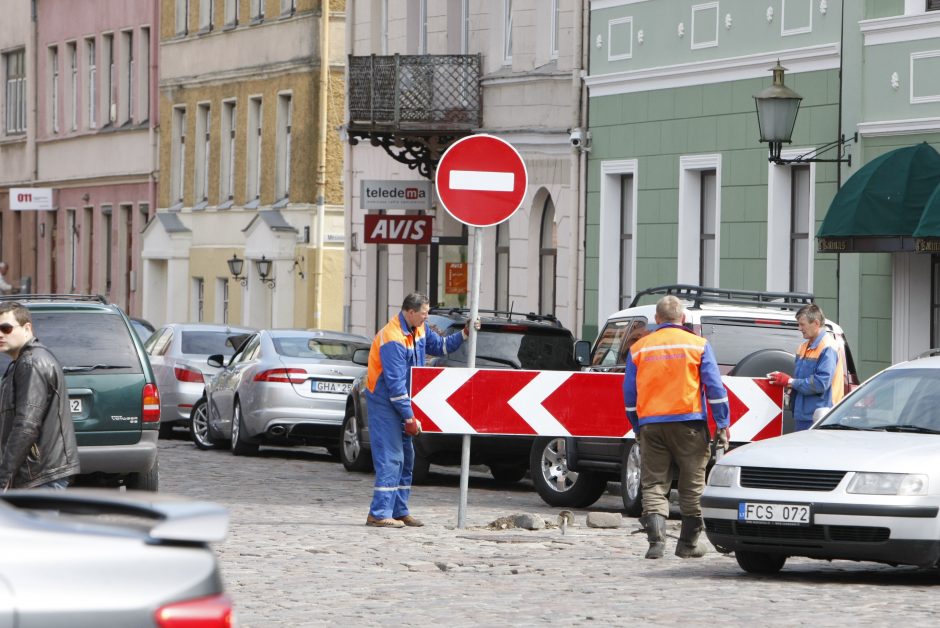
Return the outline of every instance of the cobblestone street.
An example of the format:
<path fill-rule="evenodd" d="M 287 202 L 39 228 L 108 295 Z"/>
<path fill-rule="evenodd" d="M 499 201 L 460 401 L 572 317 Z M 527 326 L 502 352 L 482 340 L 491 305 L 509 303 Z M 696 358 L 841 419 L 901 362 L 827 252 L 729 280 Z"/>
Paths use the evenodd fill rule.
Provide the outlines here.
<path fill-rule="evenodd" d="M 933 625 L 940 606 L 936 593 L 940 573 L 877 565 L 792 559 L 776 578 L 746 575 L 731 557 L 712 552 L 701 560 L 682 560 L 672 555 L 679 521 L 670 521 L 666 558 L 655 562 L 642 559 L 647 545 L 635 519 L 625 518 L 620 530 L 586 528 L 586 511 L 576 511 L 575 524 L 563 534 L 557 526 L 536 531 L 487 528 L 497 518 L 516 513 L 537 513 L 554 523 L 560 510 L 545 506 L 528 480 L 508 487 L 498 485 L 485 473 L 471 476 L 466 529 L 457 529 L 458 470 L 435 466 L 432 486 L 416 486 L 411 500 L 412 512 L 426 522 L 425 528 L 379 529 L 364 526 L 372 489 L 372 475 L 349 473 L 319 448 L 263 449 L 258 457 L 236 458 L 227 451 L 198 452 L 188 440 L 160 440 L 161 491 L 219 502 L 230 509 L 231 525 L 227 541 L 216 545 L 227 590 L 232 596 L 241 626 L 398 625 L 412 626 L 593 625 L 814 625 Z M 615 512 L 622 506 L 619 496 L 610 491 L 591 510 Z"/>

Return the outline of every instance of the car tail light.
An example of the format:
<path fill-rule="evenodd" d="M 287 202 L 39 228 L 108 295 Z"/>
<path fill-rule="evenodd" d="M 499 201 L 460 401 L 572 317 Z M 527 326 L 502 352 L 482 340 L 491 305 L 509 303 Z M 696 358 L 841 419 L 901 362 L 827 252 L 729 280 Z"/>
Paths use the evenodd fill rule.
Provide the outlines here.
<path fill-rule="evenodd" d="M 308 374 L 304 369 L 290 368 L 280 368 L 276 369 L 271 369 L 263 371 L 255 375 L 254 382 L 284 383 L 301 384 L 305 382 Z"/>
<path fill-rule="evenodd" d="M 143 423 L 158 423 L 160 420 L 160 404 L 159 393 L 156 385 L 150 383 L 146 383 L 142 391 Z"/>
<path fill-rule="evenodd" d="M 529 328 L 524 325 L 517 325 L 509 324 L 501 327 L 501 330 L 505 332 L 524 332 Z"/>
<path fill-rule="evenodd" d="M 177 380 L 183 382 L 200 383 L 204 383 L 204 378 L 202 373 L 197 370 L 184 367 L 174 367 L 174 373 Z"/>
<path fill-rule="evenodd" d="M 163 606 L 157 610 L 154 616 L 158 628 L 230 628 L 233 624 L 233 614 L 231 600 L 227 595 L 222 594 L 213 596 L 173 603 Z"/>

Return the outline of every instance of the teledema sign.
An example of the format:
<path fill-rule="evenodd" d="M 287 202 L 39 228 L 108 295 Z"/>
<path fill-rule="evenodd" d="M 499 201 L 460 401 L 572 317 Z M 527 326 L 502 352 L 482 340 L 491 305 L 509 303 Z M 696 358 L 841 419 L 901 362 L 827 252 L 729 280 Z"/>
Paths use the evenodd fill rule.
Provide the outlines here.
<path fill-rule="evenodd" d="M 384 210 L 405 209 L 422 210 L 430 208 L 431 189 L 429 180 L 411 180 L 407 181 L 389 180 L 361 180 L 360 193 L 360 208 L 367 210 Z"/>

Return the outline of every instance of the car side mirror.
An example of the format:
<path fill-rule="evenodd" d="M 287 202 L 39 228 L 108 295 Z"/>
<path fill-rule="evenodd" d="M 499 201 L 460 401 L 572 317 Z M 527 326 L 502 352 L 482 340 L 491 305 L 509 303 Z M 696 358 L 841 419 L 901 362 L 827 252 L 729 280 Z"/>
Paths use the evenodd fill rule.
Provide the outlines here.
<path fill-rule="evenodd" d="M 828 407 L 818 407 L 814 412 L 812 418 L 814 424 L 825 417 L 832 409 Z"/>
<path fill-rule="evenodd" d="M 588 341 L 580 340 L 575 343 L 574 350 L 574 358 L 578 365 L 583 367 L 590 365 L 590 355 L 591 345 Z"/>
<path fill-rule="evenodd" d="M 210 366 L 220 368 L 224 366 L 224 354 L 213 354 L 208 357 L 207 362 Z"/>
<path fill-rule="evenodd" d="M 367 366 L 368 364 L 370 349 L 361 348 L 355 350 L 352 358 L 352 362 L 358 365 Z"/>

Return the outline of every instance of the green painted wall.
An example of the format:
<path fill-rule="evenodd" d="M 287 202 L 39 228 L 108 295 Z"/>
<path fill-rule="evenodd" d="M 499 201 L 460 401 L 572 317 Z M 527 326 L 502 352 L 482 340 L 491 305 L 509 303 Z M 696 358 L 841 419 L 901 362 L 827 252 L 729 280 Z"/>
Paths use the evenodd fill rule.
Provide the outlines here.
<path fill-rule="evenodd" d="M 912 80 L 911 73 L 911 54 L 936 52 L 940 44 L 937 39 L 921 39 L 913 41 L 869 46 L 864 47 L 861 82 L 862 102 L 862 115 L 866 121 L 899 120 L 940 116 L 940 56 L 913 59 L 914 75 Z M 936 102 L 925 101 L 911 103 L 912 89 L 916 99 L 933 98 Z M 897 87 L 892 87 L 891 78 L 896 72 L 898 80 Z"/>
<path fill-rule="evenodd" d="M 864 18 L 871 19 L 895 16 L 904 15 L 904 0 L 865 0 L 865 9 Z"/>

